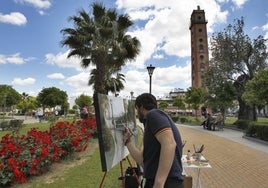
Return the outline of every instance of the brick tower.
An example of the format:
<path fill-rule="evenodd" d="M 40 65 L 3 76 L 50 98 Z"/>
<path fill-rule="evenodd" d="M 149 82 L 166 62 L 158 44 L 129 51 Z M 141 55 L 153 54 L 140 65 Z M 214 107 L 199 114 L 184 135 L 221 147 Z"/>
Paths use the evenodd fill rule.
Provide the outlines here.
<path fill-rule="evenodd" d="M 191 71 L 192 81 L 192 87 L 201 87 L 205 88 L 203 76 L 204 76 L 208 68 L 208 64 L 209 56 L 208 51 L 207 30 L 206 26 L 207 22 L 205 18 L 205 14 L 204 10 L 200 10 L 200 6 L 197 6 L 197 10 L 193 10 L 193 11 L 191 15 L 190 26 L 189 28 L 191 32 L 191 62 L 192 68 L 191 66 L 192 73 Z"/>

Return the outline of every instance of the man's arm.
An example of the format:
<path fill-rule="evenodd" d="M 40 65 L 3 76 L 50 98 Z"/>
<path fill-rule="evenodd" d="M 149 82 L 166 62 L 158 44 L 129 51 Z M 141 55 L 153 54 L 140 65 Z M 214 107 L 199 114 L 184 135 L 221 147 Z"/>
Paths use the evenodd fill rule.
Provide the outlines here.
<path fill-rule="evenodd" d="M 166 129 L 165 129 L 156 134 L 156 137 L 158 141 L 159 141 L 161 145 L 160 158 L 158 166 L 157 174 L 156 175 L 154 184 L 154 188 L 163 188 L 166 180 L 169 173 L 174 159 L 175 153 L 176 143 L 174 139 L 173 133 L 171 129 L 172 128 L 168 128 Z"/>
<path fill-rule="evenodd" d="M 130 153 L 130 154 L 137 163 L 141 166 L 143 166 L 143 155 L 142 151 L 141 151 L 137 148 L 135 144 L 132 140 L 131 138 L 133 134 L 131 130 L 128 128 L 125 129 L 124 138 L 124 142 L 128 149 Z"/>
<path fill-rule="evenodd" d="M 142 151 L 141 151 L 136 147 L 134 142 L 133 141 L 129 141 L 126 145 L 130 153 L 130 154 L 133 158 L 139 165 L 143 167 L 143 156 Z"/>

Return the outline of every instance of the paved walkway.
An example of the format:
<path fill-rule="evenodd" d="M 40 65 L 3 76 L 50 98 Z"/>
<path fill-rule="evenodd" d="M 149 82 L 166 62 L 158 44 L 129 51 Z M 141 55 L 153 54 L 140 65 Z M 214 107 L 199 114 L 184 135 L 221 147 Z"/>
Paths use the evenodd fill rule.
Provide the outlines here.
<path fill-rule="evenodd" d="M 268 145 L 267 145 L 242 138 L 243 133 L 238 131 L 228 129 L 224 129 L 224 131 L 211 131 L 205 130 L 200 126 L 196 126 L 178 125 L 183 140 L 186 140 L 187 142 L 184 148 L 184 155 L 189 148 L 193 152 L 193 144 L 197 146 L 206 145 L 203 154 L 209 161 L 212 167 L 209 169 L 201 169 L 201 173 L 200 175 L 202 183 L 202 187 L 207 188 L 268 188 Z M 193 188 L 196 185 L 197 169 L 186 169 L 186 174 L 193 176 Z"/>

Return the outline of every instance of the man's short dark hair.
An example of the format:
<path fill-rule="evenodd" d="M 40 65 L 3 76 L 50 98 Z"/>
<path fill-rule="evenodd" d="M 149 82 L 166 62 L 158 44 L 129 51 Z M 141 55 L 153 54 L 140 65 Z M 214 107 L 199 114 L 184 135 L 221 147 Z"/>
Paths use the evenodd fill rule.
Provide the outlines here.
<path fill-rule="evenodd" d="M 144 93 L 140 95 L 136 98 L 135 105 L 135 106 L 139 108 L 139 107 L 143 106 L 146 110 L 150 110 L 156 108 L 157 108 L 157 101 L 155 97 L 156 96 L 151 95 L 153 94 L 148 93 Z"/>

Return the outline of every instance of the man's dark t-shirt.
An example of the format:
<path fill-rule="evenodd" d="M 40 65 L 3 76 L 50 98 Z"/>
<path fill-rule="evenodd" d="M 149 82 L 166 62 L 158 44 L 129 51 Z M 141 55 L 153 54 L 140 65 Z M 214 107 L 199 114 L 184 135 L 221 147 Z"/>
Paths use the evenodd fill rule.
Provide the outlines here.
<path fill-rule="evenodd" d="M 158 132 L 166 128 L 171 127 L 173 132 L 174 138 L 177 144 L 176 150 L 173 163 L 171 169 L 169 173 L 168 178 L 178 178 L 179 180 L 183 180 L 182 171 L 182 165 L 181 161 L 182 151 L 182 143 L 180 134 L 177 127 L 168 115 L 164 112 L 160 110 L 156 109 L 151 109 L 148 113 L 145 118 L 144 125 L 144 139 L 143 137 L 144 145 L 143 155 L 144 171 L 144 177 L 147 179 L 153 179 L 155 178 L 158 167 L 160 154 L 161 146 L 155 136 Z"/>

